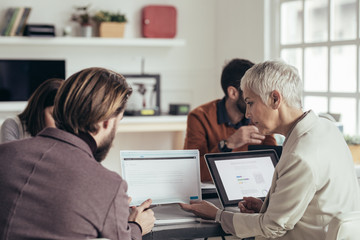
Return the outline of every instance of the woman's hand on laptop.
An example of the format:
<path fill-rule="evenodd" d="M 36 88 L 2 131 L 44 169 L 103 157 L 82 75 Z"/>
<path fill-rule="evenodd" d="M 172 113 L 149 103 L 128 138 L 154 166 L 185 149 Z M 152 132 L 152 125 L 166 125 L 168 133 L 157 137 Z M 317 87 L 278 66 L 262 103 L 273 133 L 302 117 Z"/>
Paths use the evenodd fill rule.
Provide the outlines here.
<path fill-rule="evenodd" d="M 204 201 L 193 200 L 195 201 L 190 201 L 190 204 L 179 203 L 181 207 L 183 210 L 191 212 L 200 217 L 206 219 L 214 220 L 216 216 L 218 209 L 215 205 L 209 202 L 202 200 Z"/>
<path fill-rule="evenodd" d="M 262 206 L 263 202 L 261 199 L 252 197 L 244 197 L 242 201 L 238 203 L 238 207 L 239 207 L 241 212 L 244 213 L 259 213 Z"/>
<path fill-rule="evenodd" d="M 138 207 L 132 206 L 131 208 L 131 212 L 128 219 L 129 222 L 134 222 L 138 223 L 141 227 L 142 231 L 142 235 L 144 235 L 150 232 L 154 226 L 155 220 L 154 214 L 153 210 L 149 209 L 150 206 L 152 202 L 151 198 L 146 200 L 139 206 Z"/>

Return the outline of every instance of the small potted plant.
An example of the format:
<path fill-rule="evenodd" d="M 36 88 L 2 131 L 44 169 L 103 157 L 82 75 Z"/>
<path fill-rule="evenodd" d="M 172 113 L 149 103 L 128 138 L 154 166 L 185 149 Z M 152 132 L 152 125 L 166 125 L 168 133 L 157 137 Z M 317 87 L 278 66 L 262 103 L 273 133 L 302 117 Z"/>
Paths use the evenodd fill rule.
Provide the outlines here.
<path fill-rule="evenodd" d="M 81 35 L 87 37 L 91 37 L 92 35 L 92 29 L 91 18 L 90 14 L 88 10 L 90 6 L 91 5 L 89 5 L 85 6 L 75 7 L 76 12 L 73 14 L 72 15 L 71 19 L 79 23 L 81 27 Z"/>
<path fill-rule="evenodd" d="M 99 36 L 101 37 L 105 37 L 122 38 L 124 35 L 125 25 L 127 21 L 127 19 L 125 15 L 118 12 L 119 13 L 112 13 L 108 11 L 99 11 L 94 15 L 93 20 L 98 23 L 99 27 Z"/>

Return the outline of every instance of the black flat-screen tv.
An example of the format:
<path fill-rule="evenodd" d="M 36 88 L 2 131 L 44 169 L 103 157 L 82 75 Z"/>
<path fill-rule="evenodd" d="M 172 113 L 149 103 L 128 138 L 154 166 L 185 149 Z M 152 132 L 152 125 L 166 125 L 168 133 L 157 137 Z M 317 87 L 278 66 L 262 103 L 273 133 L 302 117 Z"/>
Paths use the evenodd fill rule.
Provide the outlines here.
<path fill-rule="evenodd" d="M 40 84 L 46 80 L 52 78 L 56 78 L 65 79 L 65 60 L 20 60 L 0 59 L 0 101 L 27 101 L 31 95 Z"/>

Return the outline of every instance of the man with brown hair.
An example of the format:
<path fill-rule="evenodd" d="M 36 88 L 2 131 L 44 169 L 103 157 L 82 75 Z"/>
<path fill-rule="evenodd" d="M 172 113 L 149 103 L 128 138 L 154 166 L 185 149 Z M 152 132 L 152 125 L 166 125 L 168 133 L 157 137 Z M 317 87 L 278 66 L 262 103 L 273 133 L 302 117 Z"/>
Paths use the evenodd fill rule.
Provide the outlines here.
<path fill-rule="evenodd" d="M 132 91 L 122 75 L 102 68 L 88 68 L 72 75 L 67 79 L 59 90 L 55 100 L 53 115 L 57 128 L 47 128 L 41 132 L 34 138 L 11 142 L 0 145 L 0 194 L 1 198 L 0 211 L 0 239 L 81 239 L 102 237 L 112 239 L 140 239 L 152 229 L 155 220 L 153 210 L 147 210 L 151 203 L 150 198 L 140 206 L 129 211 L 129 198 L 126 193 L 127 184 L 119 175 L 104 168 L 100 163 L 104 159 L 110 148 L 115 135 L 118 122 L 122 119 L 127 100 Z"/>

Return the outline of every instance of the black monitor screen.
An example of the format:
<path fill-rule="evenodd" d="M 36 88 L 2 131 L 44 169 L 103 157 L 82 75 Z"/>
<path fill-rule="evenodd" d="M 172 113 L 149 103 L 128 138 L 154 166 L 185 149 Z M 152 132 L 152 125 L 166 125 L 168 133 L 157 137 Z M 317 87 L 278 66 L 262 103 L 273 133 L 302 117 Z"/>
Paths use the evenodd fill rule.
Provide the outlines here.
<path fill-rule="evenodd" d="M 41 83 L 48 79 L 53 78 L 58 78 L 65 79 L 65 60 L 10 60 L 0 59 L 0 101 L 27 101 L 30 96 Z"/>

